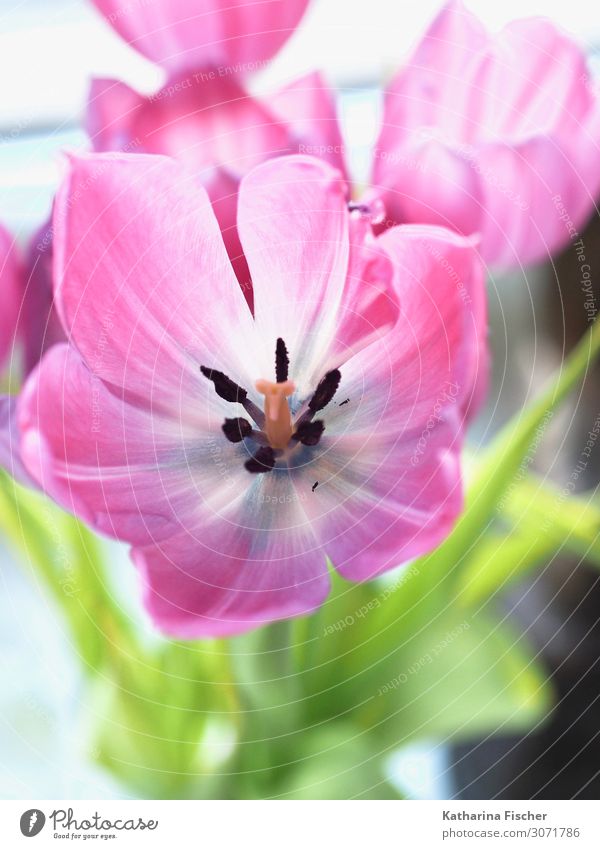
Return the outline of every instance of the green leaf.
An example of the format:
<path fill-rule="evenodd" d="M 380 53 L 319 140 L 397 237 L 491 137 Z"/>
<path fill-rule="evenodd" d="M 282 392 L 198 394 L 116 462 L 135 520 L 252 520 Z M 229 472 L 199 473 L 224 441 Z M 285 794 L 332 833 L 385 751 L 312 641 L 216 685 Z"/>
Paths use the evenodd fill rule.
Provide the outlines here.
<path fill-rule="evenodd" d="M 323 800 L 376 799 L 380 800 L 401 799 L 400 795 L 386 779 L 387 752 L 377 750 L 381 742 L 351 723 L 338 722 L 303 735 L 302 745 L 298 747 L 298 758 L 281 782 L 272 788 L 272 794 L 278 798 L 304 800 L 316 799 Z"/>
<path fill-rule="evenodd" d="M 499 534 L 489 534 L 477 547 L 473 556 L 461 573 L 460 594 L 460 603 L 466 607 L 472 607 L 480 603 L 497 592 L 506 588 L 508 584 L 524 577 L 540 564 L 547 564 L 561 546 L 552 536 L 537 536 L 527 533 L 510 532 L 503 536 Z"/>
<path fill-rule="evenodd" d="M 29 568 L 34 581 L 41 579 L 46 590 L 62 612 L 76 642 L 79 655 L 84 661 L 84 671 L 89 674 L 95 671 L 110 651 L 123 648 L 134 640 L 129 622 L 113 598 L 105 569 L 104 556 L 100 540 L 75 518 L 62 510 L 41 493 L 21 486 L 0 469 L 0 529 L 22 563 Z"/>
<path fill-rule="evenodd" d="M 553 695 L 544 670 L 538 665 L 525 640 L 506 624 L 498 622 L 484 613 L 466 615 L 452 607 L 442 612 L 427 627 L 410 636 L 393 656 L 393 662 L 381 667 L 394 673 L 380 684 L 370 708 L 374 721 L 380 721 L 395 744 L 399 745 L 413 738 L 433 736 L 444 740 L 479 737 L 486 734 L 523 732 L 546 718 L 553 704 Z"/>
<path fill-rule="evenodd" d="M 222 650 L 214 643 L 189 643 L 165 642 L 158 651 L 146 656 L 140 651 L 135 657 L 124 654 L 113 657 L 111 666 L 93 683 L 93 702 L 95 706 L 95 721 L 90 730 L 98 761 L 144 798 L 219 798 L 224 791 L 222 784 L 229 750 L 235 748 L 237 705 L 231 698 L 231 687 Z"/>
<path fill-rule="evenodd" d="M 440 572 L 445 569 L 462 568 L 475 546 L 493 524 L 503 506 L 502 499 L 515 478 L 519 481 L 527 472 L 534 455 L 558 406 L 586 375 L 590 365 L 600 352 L 600 332 L 595 321 L 589 330 L 562 365 L 557 376 L 546 390 L 532 403 L 521 411 L 508 422 L 478 459 L 476 468 L 468 490 L 465 510 L 448 539 L 431 555 L 424 560 L 428 567 Z"/>
<path fill-rule="evenodd" d="M 463 605 L 475 605 L 530 573 L 539 565 L 547 565 L 559 553 L 571 553 L 591 564 L 600 567 L 600 513 L 592 497 L 575 497 L 558 488 L 531 477 L 518 484 L 503 509 L 503 517 L 512 520 L 514 525 L 503 534 L 489 534 L 478 544 L 460 575 L 460 600 Z"/>
<path fill-rule="evenodd" d="M 390 749 L 420 737 L 460 738 L 488 733 L 522 731 L 543 720 L 551 709 L 553 698 L 545 671 L 537 662 L 525 639 L 507 624 L 481 612 L 464 611 L 449 592 L 448 577 L 439 580 L 421 564 L 412 564 L 391 584 L 372 583 L 356 589 L 336 578 L 333 604 L 320 611 L 320 641 L 304 674 L 303 701 L 307 724 L 318 724 L 348 715 L 364 729 L 383 738 Z"/>
<path fill-rule="evenodd" d="M 516 486 L 507 499 L 503 509 L 503 517 L 511 522 L 512 526 L 524 534 L 549 536 L 559 546 L 573 553 L 600 569 L 600 508 L 597 491 L 585 492 L 575 496 L 565 487 L 560 487 L 531 474 Z"/>

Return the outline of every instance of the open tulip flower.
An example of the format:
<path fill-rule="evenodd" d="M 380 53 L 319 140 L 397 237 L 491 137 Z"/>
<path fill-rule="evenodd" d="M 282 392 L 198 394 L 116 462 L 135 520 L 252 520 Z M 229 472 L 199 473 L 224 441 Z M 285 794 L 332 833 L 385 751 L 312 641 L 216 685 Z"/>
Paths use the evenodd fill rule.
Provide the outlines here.
<path fill-rule="evenodd" d="M 54 210 L 55 301 L 70 343 L 53 346 L 28 380 L 20 400 L 19 419 L 25 464 L 47 493 L 95 529 L 132 544 L 150 614 L 163 632 L 183 638 L 233 634 L 274 620 L 309 613 L 328 597 L 330 565 L 350 581 L 365 581 L 435 547 L 449 533 L 462 507 L 460 459 L 465 413 L 485 360 L 485 307 L 482 269 L 474 242 L 439 227 L 393 227 L 376 239 L 367 213 L 348 204 L 346 183 L 340 172 L 315 158 L 285 156 L 255 167 L 241 182 L 237 224 L 252 283 L 253 311 L 236 279 L 209 199 L 197 176 L 174 160 L 159 156 L 95 154 L 72 159 Z"/>
<path fill-rule="evenodd" d="M 389 218 L 395 223 L 418 221 L 445 225 L 463 233 L 480 233 L 482 258 L 496 268 L 507 268 L 543 259 L 561 249 L 590 216 L 600 189 L 600 103 L 597 90 L 591 85 L 583 51 L 544 18 L 513 21 L 493 38 L 478 20 L 458 2 L 450 2 L 439 14 L 405 66 L 401 68 L 387 89 L 382 127 L 374 155 L 372 183 L 381 190 Z"/>

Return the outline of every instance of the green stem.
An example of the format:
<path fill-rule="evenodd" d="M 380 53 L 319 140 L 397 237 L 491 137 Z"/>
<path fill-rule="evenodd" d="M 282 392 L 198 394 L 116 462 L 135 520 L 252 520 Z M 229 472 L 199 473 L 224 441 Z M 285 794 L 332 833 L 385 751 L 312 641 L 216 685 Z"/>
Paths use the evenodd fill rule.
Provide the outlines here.
<path fill-rule="evenodd" d="M 587 374 L 590 365 L 600 353 L 600 327 L 595 321 L 560 368 L 558 375 L 534 402 L 509 421 L 495 438 L 485 452 L 483 460 L 478 466 L 471 490 L 476 494 L 476 499 L 471 498 L 471 522 L 474 514 L 482 519 L 479 525 L 484 526 L 485 521 L 508 486 L 512 477 L 538 435 L 542 437 L 548 420 L 563 400 Z M 503 485 L 500 493 L 497 486 L 490 486 L 491 482 L 496 481 L 499 477 Z"/>
<path fill-rule="evenodd" d="M 264 629 L 265 654 L 267 655 L 265 668 L 282 682 L 288 681 L 294 675 L 294 667 L 292 642 L 293 630 L 291 620 L 283 620 L 273 623 Z"/>
<path fill-rule="evenodd" d="M 522 481 L 507 501 L 503 514 L 520 532 L 531 536 L 542 535 L 549 538 L 557 545 L 564 545 L 565 549 L 585 559 L 590 564 L 600 568 L 600 508 L 595 491 L 573 495 L 565 488 L 544 481 L 533 474 Z"/>
<path fill-rule="evenodd" d="M 0 471 L 0 528 L 19 558 L 26 563 L 42 581 L 68 623 L 80 654 L 86 661 L 85 671 L 92 674 L 106 652 L 122 650 L 134 640 L 128 620 L 112 598 L 103 562 L 103 555 L 99 541 L 92 533 L 74 518 L 57 507 L 44 495 L 20 486 L 5 473 Z"/>
<path fill-rule="evenodd" d="M 502 499 L 515 477 L 519 477 L 519 470 L 533 455 L 555 410 L 586 374 L 592 361 L 600 354 L 600 326 L 595 322 L 562 365 L 557 376 L 540 396 L 506 424 L 490 444 L 477 464 L 467 495 L 466 508 L 452 533 L 441 547 L 426 559 L 428 569 L 436 566 L 446 570 L 451 560 L 450 565 L 464 566 L 498 514 Z"/>
<path fill-rule="evenodd" d="M 431 557 L 440 566 L 440 558 L 451 556 L 457 567 L 458 591 L 463 602 L 474 603 L 494 592 L 508 580 L 529 570 L 549 556 L 581 523 L 582 531 L 588 521 L 567 498 L 557 499 L 556 493 L 545 505 L 546 514 L 534 533 L 519 533 L 520 528 L 526 531 L 528 507 L 523 503 L 523 499 L 537 500 L 525 484 L 531 462 L 555 409 L 587 374 L 590 365 L 600 352 L 600 330 L 595 321 L 564 363 L 550 386 L 531 404 L 508 422 L 486 450 L 482 459 L 477 465 L 467 498 L 467 508 L 450 537 Z M 490 543 L 487 532 L 496 519 L 515 508 L 515 492 L 519 513 L 515 518 L 515 532 L 502 541 L 494 540 Z M 597 529 L 587 526 L 587 544 L 584 551 L 592 550 L 596 542 Z M 570 517 L 571 522 L 558 521 L 556 528 L 553 521 L 562 515 Z"/>

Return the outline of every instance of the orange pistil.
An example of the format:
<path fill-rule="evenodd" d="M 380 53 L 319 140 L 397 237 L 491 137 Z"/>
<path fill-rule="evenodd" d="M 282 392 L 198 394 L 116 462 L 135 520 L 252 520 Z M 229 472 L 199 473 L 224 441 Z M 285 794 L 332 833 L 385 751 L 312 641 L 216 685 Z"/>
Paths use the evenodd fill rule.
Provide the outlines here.
<path fill-rule="evenodd" d="M 255 384 L 257 391 L 265 396 L 264 408 L 265 416 L 265 431 L 270 444 L 273 449 L 283 449 L 288 445 L 293 433 L 293 429 L 291 413 L 287 398 L 292 395 L 295 390 L 295 384 L 289 380 L 281 382 L 274 382 L 260 379 Z"/>

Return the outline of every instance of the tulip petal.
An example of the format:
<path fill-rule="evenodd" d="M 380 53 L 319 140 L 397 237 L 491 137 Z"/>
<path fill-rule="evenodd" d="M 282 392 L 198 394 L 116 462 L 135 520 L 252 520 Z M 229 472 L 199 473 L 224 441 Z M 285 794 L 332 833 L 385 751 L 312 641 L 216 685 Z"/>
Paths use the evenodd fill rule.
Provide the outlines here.
<path fill-rule="evenodd" d="M 122 150 L 164 154 L 175 157 L 197 171 L 210 197 L 232 265 L 248 301 L 252 307 L 252 294 L 250 276 L 237 231 L 237 193 L 240 177 L 257 164 L 268 158 L 294 152 L 295 142 L 291 130 L 262 103 L 231 78 L 219 78 L 215 70 L 177 80 L 172 78 L 165 87 L 150 97 L 143 98 L 121 83 L 108 80 L 93 80 L 87 110 L 87 128 L 96 150 Z"/>
<path fill-rule="evenodd" d="M 299 78 L 273 95 L 268 100 L 270 109 L 292 130 L 300 144 L 298 152 L 317 156 L 330 164 L 348 177 L 344 154 L 344 145 L 336 110 L 335 95 L 320 72 L 313 72 Z"/>
<path fill-rule="evenodd" d="M 20 448 L 20 435 L 17 423 L 17 396 L 0 395 L 0 467 L 6 469 L 17 482 L 27 487 L 35 487 L 36 484 L 23 463 Z"/>
<path fill-rule="evenodd" d="M 294 381 L 301 395 L 315 386 L 322 375 L 317 371 L 324 362 L 336 329 L 337 311 L 343 296 L 349 258 L 348 217 L 344 183 L 340 173 L 314 158 L 295 156 L 281 158 L 267 162 L 253 170 L 241 183 L 238 212 L 238 229 L 252 277 L 256 325 L 266 360 L 273 357 L 277 338 L 283 338 L 288 348 Z"/>
<path fill-rule="evenodd" d="M 526 141 L 531 135 L 550 135 L 557 132 L 565 136 L 570 132 L 581 130 L 581 124 L 594 104 L 594 95 L 585 83 L 587 68 L 586 58 L 581 48 L 548 20 L 540 18 L 512 21 L 494 39 L 490 38 L 487 50 L 482 52 L 477 69 L 473 69 L 466 87 L 469 91 L 470 106 L 465 102 L 473 137 L 493 142 L 502 139 L 515 144 Z"/>
<path fill-rule="evenodd" d="M 400 303 L 406 314 L 415 317 L 409 319 L 410 326 L 417 326 L 417 308 L 414 301 L 416 292 L 410 280 L 416 269 L 436 307 L 442 311 L 448 309 L 448 314 L 440 313 L 440 332 L 446 333 L 450 324 L 451 310 L 462 316 L 462 330 L 457 344 L 453 344 L 449 359 L 453 383 L 459 386 L 459 404 L 467 420 L 477 413 L 486 396 L 489 374 L 488 326 L 486 282 L 486 270 L 479 256 L 479 239 L 471 237 L 466 239 L 444 228 L 416 225 L 407 225 L 389 230 L 380 237 L 379 243 L 393 260 L 397 275 Z M 442 304 L 442 293 L 449 285 L 453 289 L 446 305 Z M 460 308 L 456 301 L 455 294 L 459 294 Z"/>
<path fill-rule="evenodd" d="M 229 504 L 232 495 L 249 478 L 243 467 L 244 448 L 227 442 L 219 431 L 218 417 L 210 431 L 125 402 L 108 389 L 91 371 L 70 346 L 57 344 L 45 356 L 26 384 L 19 402 L 18 419 L 23 460 L 29 472 L 54 499 L 98 531 L 132 543 L 147 544 L 174 534 L 198 520 L 202 510 L 219 511 Z"/>
<path fill-rule="evenodd" d="M 57 196 L 54 215 L 56 301 L 64 326 L 95 375 L 156 409 L 177 410 L 185 397 L 190 411 L 197 403 L 201 364 L 230 373 L 243 385 L 250 387 L 258 371 L 252 362 L 254 329 L 251 315 L 231 268 L 207 194 L 198 181 L 173 160 L 155 156 L 105 154 L 73 159 L 70 171 Z"/>
<path fill-rule="evenodd" d="M 466 236 L 479 232 L 485 214 L 479 169 L 468 148 L 452 148 L 439 140 L 422 134 L 403 148 L 387 151 L 378 148 L 374 164 L 373 180 L 380 192 L 390 219 L 398 223 L 417 223 L 437 225 L 454 229 Z"/>
<path fill-rule="evenodd" d="M 383 150 L 391 150 L 396 146 L 399 133 L 404 139 L 413 127 L 461 127 L 463 119 L 457 107 L 463 100 L 466 73 L 488 44 L 488 36 L 484 28 L 477 18 L 465 9 L 462 3 L 453 0 L 443 7 L 422 38 L 411 57 L 394 78 L 386 92 L 385 107 L 385 120 L 378 146 Z"/>
<path fill-rule="evenodd" d="M 65 335 L 62 325 L 54 307 L 52 274 L 53 258 L 53 236 L 51 222 L 47 221 L 30 239 L 26 254 L 23 279 L 24 287 L 21 310 L 19 318 L 19 335 L 24 344 L 25 371 L 28 375 L 38 362 L 45 351 L 54 344 L 65 341 Z"/>
<path fill-rule="evenodd" d="M 593 199 L 600 187 L 600 170 L 591 175 L 590 163 L 585 163 L 578 174 L 577 161 L 557 143 L 540 136 L 530 139 L 517 146 L 503 144 L 489 145 L 482 149 L 479 155 L 480 168 L 491 177 L 482 183 L 483 203 L 487 213 L 480 229 L 483 255 L 492 257 L 495 266 L 510 267 L 547 259 L 569 242 L 579 227 L 584 225 L 593 205 Z M 595 152 L 600 163 L 600 146 Z"/>
<path fill-rule="evenodd" d="M 170 636 L 187 639 L 235 634 L 279 619 L 308 614 L 321 605 L 329 592 L 330 583 L 326 559 L 305 516 L 302 504 L 284 472 L 259 476 L 226 515 L 206 516 L 198 528 L 152 547 L 134 550 L 133 557 L 142 574 L 147 608 L 156 625 Z"/>
<path fill-rule="evenodd" d="M 399 316 L 399 300 L 395 280 L 395 267 L 383 241 L 373 236 L 369 217 L 355 210 L 350 217 L 350 250 L 349 265 L 344 289 L 337 313 L 337 326 L 323 372 L 339 367 L 354 354 L 381 338 L 393 328 Z"/>
<path fill-rule="evenodd" d="M 254 97 L 234 79 L 224 78 L 204 81 L 200 73 L 189 77 L 171 78 L 165 86 L 153 95 L 142 97 L 122 84 L 107 80 L 94 80 L 89 95 L 87 125 L 96 150 L 133 149 L 138 152 L 163 154 L 175 157 L 204 172 L 204 178 L 218 167 L 227 168 L 230 173 L 239 176 L 266 158 L 293 152 L 289 130 L 261 101 Z"/>
<path fill-rule="evenodd" d="M 0 364 L 4 365 L 6 360 L 11 356 L 15 338 L 18 313 L 20 308 L 21 294 L 21 277 L 22 273 L 21 260 L 16 246 L 11 235 L 0 224 L 0 289 L 2 296 L 2 309 L 0 313 Z"/>
<path fill-rule="evenodd" d="M 401 316 L 393 329 L 375 345 L 362 350 L 341 367 L 342 379 L 333 404 L 326 410 L 324 435 L 310 473 L 319 486 L 303 504 L 323 547 L 339 572 L 349 580 L 365 580 L 432 549 L 449 532 L 462 507 L 462 487 L 459 462 L 464 426 L 464 411 L 485 358 L 485 342 L 472 325 L 480 315 L 484 281 L 471 242 L 450 232 L 426 227 L 400 227 L 389 230 L 381 240 L 396 262 Z"/>
<path fill-rule="evenodd" d="M 451 531 L 463 508 L 463 489 L 460 469 L 461 427 L 458 410 L 448 408 L 452 405 L 451 388 L 440 386 L 439 401 L 431 408 L 431 425 L 426 421 L 420 431 L 398 434 L 396 438 L 379 439 L 376 434 L 361 441 L 353 436 L 331 443 L 331 436 L 324 439 L 324 447 L 332 445 L 311 471 L 318 485 L 307 513 L 324 550 L 339 573 L 348 580 L 365 581 L 434 549 Z M 354 392 L 355 384 L 344 384 L 344 393 Z"/>
<path fill-rule="evenodd" d="M 145 103 L 145 99 L 124 83 L 117 80 L 102 78 L 93 78 L 90 85 L 85 116 L 85 128 L 95 151 L 117 151 L 137 149 L 140 144 L 140 139 L 136 134 L 136 115 Z M 169 155 L 168 150 L 158 151 Z"/>
<path fill-rule="evenodd" d="M 186 0 L 154 0 L 150 3 L 127 0 L 93 0 L 96 6 L 118 33 L 142 54 L 171 72 L 184 69 L 219 68 L 223 73 L 246 75 L 255 71 L 276 53 L 293 32 L 305 11 L 308 0 L 259 0 L 252 2 L 245 0 L 202 0 L 193 4 Z"/>

